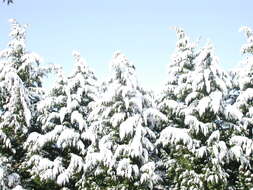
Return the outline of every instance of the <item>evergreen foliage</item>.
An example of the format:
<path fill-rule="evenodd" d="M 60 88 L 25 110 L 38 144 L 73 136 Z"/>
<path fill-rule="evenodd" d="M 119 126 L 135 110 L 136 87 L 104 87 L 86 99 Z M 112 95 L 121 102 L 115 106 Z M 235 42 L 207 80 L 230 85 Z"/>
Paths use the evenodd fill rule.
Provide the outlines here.
<path fill-rule="evenodd" d="M 234 107 L 240 111 L 240 118 L 237 119 L 237 127 L 234 131 L 233 135 L 229 142 L 231 146 L 230 152 L 231 154 L 231 162 L 234 163 L 234 167 L 230 170 L 234 170 L 232 172 L 236 174 L 234 178 L 236 189 L 249 189 L 253 188 L 252 182 L 253 182 L 252 162 L 253 150 L 251 146 L 253 142 L 252 140 L 253 134 L 252 106 L 253 106 L 252 100 L 253 80 L 252 82 L 253 62 L 252 56 L 253 52 L 253 33 L 251 29 L 247 27 L 243 27 L 239 30 L 245 33 L 247 41 L 242 47 L 241 50 L 242 54 L 247 55 L 246 58 L 242 61 L 243 67 L 238 75 L 239 83 L 238 95 L 234 104 Z"/>
<path fill-rule="evenodd" d="M 39 189 L 60 189 L 64 190 L 71 189 L 103 190 L 172 189 L 208 190 L 219 189 L 253 189 L 253 147 L 253 78 L 253 31 L 248 27 L 242 27 L 241 31 L 246 35 L 246 42 L 242 47 L 241 52 L 246 57 L 242 61 L 242 68 L 229 72 L 221 70 L 213 46 L 209 43 L 203 47 L 191 40 L 182 28 L 175 28 L 177 39 L 176 47 L 171 59 L 168 69 L 168 78 L 161 93 L 155 93 L 144 90 L 137 80 L 135 66 L 125 55 L 120 52 L 114 53 L 110 66 L 111 72 L 108 80 L 99 82 L 78 51 L 73 51 L 74 65 L 73 71 L 68 75 L 64 73 L 62 68 L 56 65 L 42 66 L 42 60 L 38 54 L 29 52 L 26 47 L 26 25 L 21 25 L 12 19 L 11 24 L 10 40 L 7 47 L 0 52 L 0 189 L 6 190 Z M 56 78 L 54 85 L 49 89 L 43 87 L 43 80 L 47 74 L 54 71 Z"/>
<path fill-rule="evenodd" d="M 160 148 L 161 160 L 164 164 L 168 182 L 167 183 L 171 188 L 182 189 L 226 189 L 227 179 L 227 174 L 223 166 L 226 162 L 227 158 L 227 148 L 225 140 L 228 136 L 226 127 L 232 127 L 227 116 L 231 113 L 226 107 L 224 100 L 228 93 L 228 89 L 231 85 L 227 75 L 219 69 L 217 56 L 215 57 L 213 49 L 210 44 L 199 50 L 194 49 L 188 38 L 182 29 L 176 29 L 178 39 L 176 51 L 173 55 L 172 63 L 169 68 L 169 79 L 159 105 L 160 110 L 168 117 L 167 127 L 161 131 L 160 136 L 157 142 Z"/>
<path fill-rule="evenodd" d="M 11 183 L 11 189 L 18 185 L 20 180 L 29 180 L 28 177 L 27 171 L 25 171 L 22 165 L 25 159 L 26 152 L 23 145 L 30 131 L 33 130 L 33 118 L 35 114 L 35 103 L 37 103 L 42 92 L 42 79 L 45 74 L 51 70 L 41 66 L 41 59 L 37 54 L 28 52 L 26 48 L 26 26 L 19 25 L 15 20 L 11 19 L 11 24 L 10 41 L 7 48 L 0 52 L 0 104 L 0 142 L 1 140 L 0 149 L 0 154 L 4 161 L 2 163 L 8 165 L 4 168 L 10 168 L 3 171 L 8 171 L 10 176 L 17 178 L 14 181 L 18 183 Z M 9 176 L 5 173 L 7 177 Z"/>
<path fill-rule="evenodd" d="M 58 76 L 55 84 L 45 99 L 41 100 L 38 106 L 39 117 L 37 122 L 41 123 L 41 133 L 35 132 L 30 134 L 26 142 L 26 146 L 28 151 L 29 160 L 27 164 L 31 167 L 30 171 L 34 177 L 39 177 L 40 180 L 45 181 L 54 181 L 58 186 L 67 187 L 71 189 L 75 188 L 75 184 L 82 175 L 82 171 L 84 166 L 84 158 L 87 152 L 87 148 L 91 143 L 93 139 L 88 129 L 87 116 L 89 112 L 88 105 L 96 99 L 97 93 L 96 78 L 93 73 L 88 67 L 83 59 L 78 52 L 74 52 L 75 65 L 73 73 L 68 77 L 64 76 L 62 69 L 58 69 Z"/>
<path fill-rule="evenodd" d="M 155 164 L 152 160 L 151 156 L 154 150 L 155 135 L 153 131 L 153 124 L 156 118 L 160 117 L 159 113 L 153 106 L 149 95 L 139 87 L 135 75 L 135 67 L 122 53 L 116 52 L 111 63 L 111 77 L 107 83 L 102 95 L 92 106 L 92 111 L 89 117 L 91 124 L 92 131 L 95 133 L 96 139 L 85 160 L 87 171 L 87 175 L 82 184 L 82 188 L 93 189 L 153 189 L 159 180 L 159 176 L 155 172 Z"/>

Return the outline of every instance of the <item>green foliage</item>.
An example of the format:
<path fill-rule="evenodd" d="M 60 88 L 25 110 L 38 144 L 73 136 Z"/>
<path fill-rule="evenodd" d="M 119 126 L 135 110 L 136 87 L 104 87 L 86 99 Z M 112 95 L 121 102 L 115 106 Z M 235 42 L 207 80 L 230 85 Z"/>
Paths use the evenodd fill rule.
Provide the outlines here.
<path fill-rule="evenodd" d="M 15 20 L 11 20 L 11 26 L 10 41 L 7 48 L 0 52 L 0 189 L 8 190 L 14 188 L 43 190 L 50 189 L 54 190 L 67 189 L 104 190 L 132 190 L 161 189 L 204 190 L 249 189 L 253 188 L 253 130 L 253 94 L 253 57 L 253 31 L 247 27 L 243 27 L 247 42 L 242 48 L 242 53 L 248 56 L 244 61 L 247 66 L 239 72 L 230 75 L 219 68 L 218 61 L 211 43 L 198 50 L 196 43 L 191 42 L 182 28 L 175 28 L 177 36 L 176 48 L 171 59 L 168 80 L 162 92 L 156 98 L 153 94 L 142 89 L 138 84 L 135 74 L 135 67 L 121 52 L 116 52 L 111 63 L 112 71 L 111 78 L 98 87 L 96 78 L 78 52 L 74 52 L 75 67 L 70 76 L 65 76 L 62 70 L 57 67 L 41 67 L 41 60 L 39 56 L 26 50 L 26 26 L 18 24 Z M 42 88 L 43 77 L 53 70 L 57 71 L 58 76 L 55 86 L 46 92 Z M 14 1 L 3 1 L 9 4 Z M 240 84 L 232 80 L 238 80 Z"/>

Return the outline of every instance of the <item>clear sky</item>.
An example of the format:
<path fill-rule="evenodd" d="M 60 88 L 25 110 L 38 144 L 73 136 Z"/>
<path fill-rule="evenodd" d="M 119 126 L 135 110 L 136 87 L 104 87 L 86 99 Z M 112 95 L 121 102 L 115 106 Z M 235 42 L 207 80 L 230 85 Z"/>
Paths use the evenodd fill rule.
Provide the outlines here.
<path fill-rule="evenodd" d="M 77 0 L 73 1 L 67 0 L 14 0 L 14 4 L 8 6 L 0 2 L 0 49 L 5 48 L 8 40 L 9 25 L 8 18 L 15 18 L 21 23 L 26 23 L 30 25 L 28 32 L 28 49 L 41 55 L 47 63 L 54 63 L 62 65 L 67 73 L 70 71 L 73 65 L 72 50 L 79 50 L 90 66 L 95 72 L 99 79 L 104 79 L 109 73 L 108 64 L 114 51 L 121 50 L 129 59 L 135 63 L 137 69 L 138 79 L 143 86 L 155 89 L 159 89 L 167 76 L 167 66 L 170 60 L 170 55 L 174 51 L 176 39 L 175 32 L 169 28 L 173 26 L 179 26 L 185 29 L 192 39 L 196 39 L 201 36 L 203 40 L 210 39 L 215 46 L 216 52 L 220 59 L 221 67 L 228 69 L 233 68 L 242 58 L 240 54 L 240 47 L 244 41 L 244 36 L 237 31 L 241 26 L 245 25 L 253 27 L 253 0 L 247 0 L 141 0 Z"/>

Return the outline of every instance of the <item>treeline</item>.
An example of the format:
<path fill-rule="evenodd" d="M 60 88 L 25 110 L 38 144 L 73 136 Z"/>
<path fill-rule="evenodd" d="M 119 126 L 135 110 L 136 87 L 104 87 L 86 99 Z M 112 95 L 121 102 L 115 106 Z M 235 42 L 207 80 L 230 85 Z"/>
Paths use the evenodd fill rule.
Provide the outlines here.
<path fill-rule="evenodd" d="M 114 190 L 181 189 L 194 190 L 249 189 L 253 188 L 253 173 L 252 166 L 253 142 L 252 138 L 253 116 L 253 33 L 250 28 L 245 27 L 241 29 L 245 34 L 247 42 L 242 46 L 242 52 L 245 56 L 243 67 L 233 72 L 225 72 L 219 68 L 219 62 L 215 54 L 213 46 L 209 43 L 202 48 L 188 37 L 182 28 L 175 28 L 177 39 L 176 47 L 169 63 L 167 83 L 163 87 L 162 92 L 155 94 L 142 88 L 138 83 L 135 73 L 135 67 L 127 57 L 120 52 L 114 53 L 111 63 L 111 69 L 110 78 L 105 81 L 98 81 L 95 75 L 78 52 L 73 52 L 74 70 L 66 76 L 61 67 L 54 65 L 43 66 L 40 56 L 27 50 L 26 45 L 26 26 L 11 20 L 10 40 L 6 48 L 0 52 L 0 189 L 6 190 L 13 189 L 17 190 L 28 189 L 40 190 L 45 189 L 61 189 Z M 56 75 L 55 84 L 49 89 L 44 88 L 43 80 L 50 72 Z"/>

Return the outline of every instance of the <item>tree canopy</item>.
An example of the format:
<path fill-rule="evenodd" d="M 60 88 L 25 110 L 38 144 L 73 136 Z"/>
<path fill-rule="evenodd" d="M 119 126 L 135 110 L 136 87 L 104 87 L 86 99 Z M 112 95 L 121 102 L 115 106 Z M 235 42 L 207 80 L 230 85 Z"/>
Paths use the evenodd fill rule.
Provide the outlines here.
<path fill-rule="evenodd" d="M 202 47 L 188 36 L 182 28 L 175 27 L 177 39 L 176 46 L 168 65 L 168 76 L 161 92 L 148 91 L 139 84 L 134 63 L 120 51 L 114 53 L 110 62 L 110 74 L 108 79 L 100 81 L 79 52 L 73 50 L 73 70 L 69 73 L 64 73 L 64 69 L 58 65 L 47 65 L 43 63 L 41 57 L 36 53 L 29 51 L 26 45 L 26 25 L 21 25 L 16 20 L 11 19 L 10 39 L 6 47 L 0 52 L 0 189 L 6 190 L 41 189 L 63 190 L 72 189 L 100 190 L 175 189 L 199 189 L 203 190 L 224 189 L 253 189 L 253 182 L 253 119 L 253 70 L 253 31 L 248 27 L 242 27 L 241 31 L 246 35 L 246 43 L 242 45 L 241 52 L 245 56 L 242 61 L 242 67 L 235 72 L 228 72 L 221 69 L 213 46 L 209 41 Z M 42 80 L 50 73 L 56 76 L 51 87 L 46 87 Z"/>

